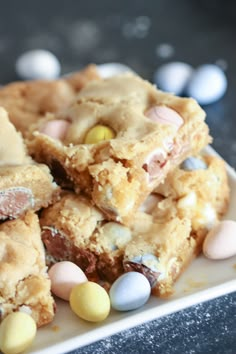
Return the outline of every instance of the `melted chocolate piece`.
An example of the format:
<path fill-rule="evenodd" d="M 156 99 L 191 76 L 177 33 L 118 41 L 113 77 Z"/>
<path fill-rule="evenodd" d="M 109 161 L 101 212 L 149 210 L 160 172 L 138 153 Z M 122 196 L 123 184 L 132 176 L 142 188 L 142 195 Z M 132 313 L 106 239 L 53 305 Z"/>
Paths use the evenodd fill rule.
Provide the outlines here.
<path fill-rule="evenodd" d="M 148 280 L 152 288 L 153 287 L 156 285 L 156 284 L 161 273 L 152 271 L 151 269 L 146 266 L 145 265 L 133 262 L 125 262 L 124 265 L 124 269 L 126 272 L 135 271 L 143 274 Z"/>

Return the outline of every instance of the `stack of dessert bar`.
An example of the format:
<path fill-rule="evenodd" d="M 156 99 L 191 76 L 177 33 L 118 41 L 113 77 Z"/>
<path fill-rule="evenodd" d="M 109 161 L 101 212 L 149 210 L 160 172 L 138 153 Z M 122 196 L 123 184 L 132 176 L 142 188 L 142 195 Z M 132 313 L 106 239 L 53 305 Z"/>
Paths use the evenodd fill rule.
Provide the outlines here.
<path fill-rule="evenodd" d="M 2 126 L 0 144 L 0 320 L 13 311 L 25 311 L 31 314 L 39 326 L 49 323 L 54 317 L 55 303 L 51 295 L 46 260 L 48 265 L 63 260 L 70 260 L 82 268 L 89 279 L 98 282 L 107 288 L 123 273 L 134 270 L 143 273 L 149 280 L 154 294 L 167 297 L 173 290 L 173 284 L 189 263 L 201 250 L 201 245 L 208 231 L 226 212 L 229 196 L 228 180 L 224 163 L 219 157 L 205 155 L 200 152 L 211 140 L 205 120 L 205 113 L 193 99 L 178 97 L 162 92 L 133 73 L 105 79 L 99 78 L 95 66 L 90 66 L 83 71 L 56 81 L 33 81 L 13 83 L 0 88 L 0 117 Z M 91 139 L 91 132 L 97 130 L 103 133 Z"/>
<path fill-rule="evenodd" d="M 190 98 L 182 98 L 160 91 L 154 86 L 132 73 L 89 82 L 77 95 L 70 107 L 55 114 L 48 114 L 30 127 L 26 135 L 29 152 L 35 161 L 48 165 L 55 179 L 62 189 L 61 199 L 41 211 L 40 216 L 42 238 L 50 262 L 69 260 L 80 266 L 85 272 L 88 278 L 109 287 L 115 279 L 124 272 L 133 271 L 142 272 L 149 279 L 153 293 L 164 297 L 172 293 L 174 282 L 193 258 L 201 251 L 201 245 L 208 231 L 226 211 L 229 197 L 229 190 L 224 162 L 219 157 L 202 155 L 201 150 L 211 142 L 208 127 L 205 122 L 205 114 L 196 101 Z M 87 138 L 90 131 L 96 127 L 108 129 L 112 133 L 88 143 Z"/>
<path fill-rule="evenodd" d="M 51 294 L 51 284 L 48 276 L 46 263 L 45 250 L 41 237 L 41 231 L 38 215 L 39 211 L 58 201 L 60 197 L 61 189 L 54 181 L 48 166 L 36 162 L 28 155 L 25 143 L 22 137 L 32 122 L 37 121 L 45 111 L 56 112 L 70 104 L 76 94 L 87 81 L 98 78 L 95 68 L 91 66 L 82 71 L 63 79 L 51 82 L 46 81 L 17 82 L 5 86 L 0 89 L 0 119 L 1 123 L 0 142 L 0 321 L 13 311 L 22 311 L 32 315 L 39 327 L 52 321 L 55 311 L 55 302 Z"/>

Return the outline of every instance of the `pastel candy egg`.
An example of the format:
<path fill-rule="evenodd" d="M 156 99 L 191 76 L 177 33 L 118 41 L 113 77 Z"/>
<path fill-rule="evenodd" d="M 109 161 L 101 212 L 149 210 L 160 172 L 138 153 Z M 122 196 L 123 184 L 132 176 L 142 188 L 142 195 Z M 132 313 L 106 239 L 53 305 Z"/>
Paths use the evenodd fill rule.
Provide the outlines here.
<path fill-rule="evenodd" d="M 207 169 L 207 167 L 206 163 L 202 160 L 198 158 L 194 157 L 190 157 L 185 160 L 184 160 L 180 166 L 181 169 L 188 171 L 190 171 L 202 169 Z"/>
<path fill-rule="evenodd" d="M 85 320 L 92 322 L 99 322 L 105 320 L 109 314 L 110 310 L 110 300 L 108 295 L 104 288 L 94 282 L 88 281 L 88 282 L 76 285 L 72 290 L 70 296 L 70 306 L 72 310 L 76 315 Z"/>
<path fill-rule="evenodd" d="M 176 127 L 176 129 L 180 129 L 179 128 L 184 122 L 181 116 L 174 110 L 166 106 L 154 106 L 145 113 L 146 116 L 153 121 L 162 124 L 170 124 Z"/>
<path fill-rule="evenodd" d="M 115 135 L 114 131 L 110 128 L 106 126 L 102 125 L 96 125 L 88 131 L 85 137 L 84 142 L 86 144 L 95 144 L 105 140 L 109 140 L 115 137 Z"/>
<path fill-rule="evenodd" d="M 49 121 L 43 125 L 40 129 L 40 133 L 42 133 L 55 139 L 62 140 L 64 139 L 67 133 L 69 127 L 71 123 L 65 120 L 51 120 L 53 121 Z"/>
<path fill-rule="evenodd" d="M 69 301 L 70 294 L 73 287 L 76 285 L 87 281 L 87 278 L 83 271 L 75 264 L 71 262 L 67 261 L 63 261 L 54 264 L 49 270 L 48 274 L 51 281 L 51 289 L 54 294 L 59 297 L 67 301 Z"/>
<path fill-rule="evenodd" d="M 154 82 L 156 83 L 157 87 L 164 91 L 170 92 L 179 95 L 184 91 L 185 87 L 193 72 L 193 70 L 191 66 L 185 63 L 181 62 L 170 62 L 172 63 L 165 64 L 158 68 L 154 74 Z"/>
<path fill-rule="evenodd" d="M 128 272 L 119 277 L 112 285 L 109 293 L 111 301 L 111 306 L 115 309 L 119 311 L 127 311 L 136 309 L 144 305 L 148 300 L 150 296 L 151 291 L 151 287 L 149 282 L 147 278 L 143 274 L 136 272 Z"/>
<path fill-rule="evenodd" d="M 28 348 L 32 343 L 34 339 L 36 334 L 37 328 L 36 324 L 33 318 L 29 315 L 25 313 L 21 312 L 15 312 L 8 315 L 2 322 L 0 326 L 0 350 L 5 354 L 17 354 L 22 352 Z"/>
<path fill-rule="evenodd" d="M 227 80 L 225 75 L 221 68 L 215 65 L 211 64 L 205 64 L 196 69 L 191 78 L 186 88 L 186 94 L 191 97 L 195 99 L 201 104 L 209 104 L 221 98 L 225 94 L 227 87 Z"/>
<path fill-rule="evenodd" d="M 106 63 L 98 65 L 97 64 L 97 69 L 99 74 L 102 78 L 106 78 L 111 77 L 116 75 L 121 74 L 128 72 L 134 72 L 132 69 L 125 65 L 120 63 Z"/>
<path fill-rule="evenodd" d="M 55 55 L 50 52 L 50 51 L 38 49 L 39 50 L 33 50 L 23 53 L 17 60 L 15 65 L 17 74 L 19 75 L 19 77 L 25 80 L 48 79 L 48 80 L 57 78 L 60 75 L 61 67 L 59 62 Z"/>
<path fill-rule="evenodd" d="M 205 239 L 203 246 L 203 253 L 207 258 L 216 260 L 225 259 L 236 255 L 236 222 L 229 220 L 225 220 L 220 222 L 214 227 L 210 230 Z"/>

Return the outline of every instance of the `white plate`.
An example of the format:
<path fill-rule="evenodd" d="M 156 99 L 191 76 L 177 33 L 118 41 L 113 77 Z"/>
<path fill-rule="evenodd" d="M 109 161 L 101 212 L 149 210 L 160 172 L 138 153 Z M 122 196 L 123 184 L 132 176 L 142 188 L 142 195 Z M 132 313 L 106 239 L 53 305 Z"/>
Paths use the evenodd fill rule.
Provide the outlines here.
<path fill-rule="evenodd" d="M 224 261 L 210 261 L 201 256 L 192 262 L 192 263 L 176 283 L 174 294 L 167 300 L 162 300 L 155 297 L 151 297 L 148 303 L 138 310 L 123 313 L 112 311 L 107 320 L 99 324 L 91 324 L 79 319 L 70 309 L 68 304 L 62 301 L 57 303 L 57 312 L 54 321 L 50 324 L 38 330 L 35 342 L 27 353 L 36 354 L 58 354 L 67 352 L 91 343 L 121 331 L 188 307 L 195 304 L 232 292 L 236 290 L 236 256 Z M 236 220 L 236 174 L 230 166 L 227 166 L 231 190 L 231 197 L 229 210 L 225 218 Z M 216 154 L 213 149 L 207 147 L 207 152 Z"/>

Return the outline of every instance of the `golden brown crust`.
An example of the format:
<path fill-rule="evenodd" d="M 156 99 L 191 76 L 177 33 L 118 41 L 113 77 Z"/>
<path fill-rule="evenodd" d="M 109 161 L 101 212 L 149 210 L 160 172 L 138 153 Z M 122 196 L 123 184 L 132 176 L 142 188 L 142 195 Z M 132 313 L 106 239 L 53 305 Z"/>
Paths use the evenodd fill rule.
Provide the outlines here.
<path fill-rule="evenodd" d="M 91 65 L 78 72 L 70 75 L 62 79 L 52 81 L 44 80 L 27 81 L 10 83 L 0 89 L 0 106 L 3 106 L 9 113 L 10 120 L 15 126 L 24 136 L 30 125 L 34 123 L 48 112 L 59 112 L 69 106 L 73 101 L 77 92 L 90 80 L 97 80 L 99 77 L 95 65 Z"/>
<path fill-rule="evenodd" d="M 89 83 L 79 94 L 75 103 L 62 118 L 68 119 L 72 122 L 64 141 L 55 140 L 39 132 L 45 120 L 40 122 L 36 130 L 35 126 L 28 141 L 29 150 L 37 161 L 44 162 L 50 166 L 55 159 L 63 168 L 74 183 L 76 191 L 82 190 L 92 197 L 93 201 L 106 215 L 110 219 L 129 224 L 135 211 L 148 194 L 163 180 L 167 173 L 191 153 L 197 152 L 209 142 L 208 127 L 204 122 L 205 114 L 195 100 L 176 97 L 159 91 L 151 84 L 134 75 L 128 74 Z M 177 132 L 173 125 L 153 122 L 145 116 L 145 112 L 154 105 L 166 105 L 179 113 L 183 119 L 184 123 Z M 89 129 L 97 124 L 104 124 L 110 127 L 115 131 L 116 137 L 111 140 L 89 145 L 83 144 L 84 138 Z M 159 153 L 164 156 L 158 172 L 155 178 L 150 177 L 146 167 L 147 163 L 151 156 Z M 52 120 L 56 117 L 50 116 L 46 120 Z"/>

